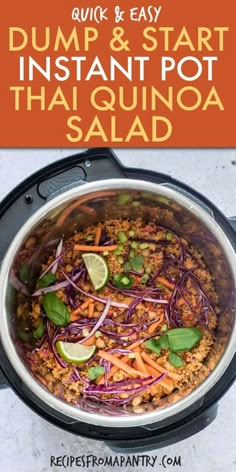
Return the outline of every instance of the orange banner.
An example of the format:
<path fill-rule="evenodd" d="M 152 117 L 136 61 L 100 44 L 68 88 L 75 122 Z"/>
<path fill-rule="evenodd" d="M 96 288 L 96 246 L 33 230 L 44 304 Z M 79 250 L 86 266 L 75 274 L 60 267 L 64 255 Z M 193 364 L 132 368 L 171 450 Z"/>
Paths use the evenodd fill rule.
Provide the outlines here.
<path fill-rule="evenodd" d="M 0 94 L 1 126 L 0 147 L 82 147 L 103 146 L 130 147 L 234 147 L 236 143 L 234 108 L 236 104 L 235 92 L 236 70 L 234 63 L 236 38 L 236 0 L 229 0 L 224 3 L 211 0 L 162 0 L 153 6 L 149 1 L 101 0 L 97 3 L 80 0 L 77 5 L 74 0 L 43 0 L 36 2 L 25 0 L 18 2 L 10 0 L 2 7 L 0 32 L 1 48 L 1 71 Z"/>

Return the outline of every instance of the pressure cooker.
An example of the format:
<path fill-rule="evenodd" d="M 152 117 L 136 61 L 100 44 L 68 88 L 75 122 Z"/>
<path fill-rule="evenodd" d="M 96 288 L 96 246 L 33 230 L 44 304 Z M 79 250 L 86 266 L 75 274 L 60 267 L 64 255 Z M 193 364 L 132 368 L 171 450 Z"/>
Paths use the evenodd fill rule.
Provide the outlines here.
<path fill-rule="evenodd" d="M 1 271 L 0 276 L 0 311 L 1 315 L 0 332 L 0 383 L 2 388 L 9 387 L 33 410 L 51 423 L 77 435 L 106 442 L 114 451 L 143 451 L 162 447 L 186 438 L 201 430 L 213 421 L 217 413 L 218 401 L 234 381 L 236 374 L 236 331 L 235 314 L 236 260 L 236 220 L 227 218 L 205 197 L 183 183 L 163 174 L 147 170 L 124 167 L 119 161 L 111 149 L 102 148 L 87 150 L 52 164 L 35 173 L 15 188 L 0 204 L 0 217 L 1 225 L 0 248 Z M 227 335 L 221 336 L 220 328 L 217 334 L 218 340 L 223 346 L 223 351 L 215 368 L 204 382 L 183 399 L 161 409 L 152 404 L 147 411 L 138 414 L 132 411 L 124 415 L 114 409 L 111 414 L 101 407 L 98 411 L 89 408 L 71 405 L 56 397 L 45 388 L 32 374 L 25 363 L 14 336 L 14 321 L 15 299 L 11 284 L 11 275 L 14 265 L 25 242 L 36 231 L 41 229 L 42 239 L 37 256 L 38 260 L 44 260 L 46 244 L 56 245 L 62 234 L 69 236 L 77 225 L 81 228 L 114 217 L 147 219 L 150 202 L 162 205 L 173 213 L 186 239 L 201 251 L 215 280 L 221 311 L 218 325 L 227 324 Z M 56 225 L 57 215 L 85 197 L 89 200 L 89 207 L 100 210 L 78 218 L 78 212 L 68 212 L 68 218 L 62 228 Z M 118 197 L 121 192 L 145 195 L 146 204 L 139 208 L 128 204 L 117 207 L 114 216 L 114 205 L 109 206 L 103 203 Z"/>

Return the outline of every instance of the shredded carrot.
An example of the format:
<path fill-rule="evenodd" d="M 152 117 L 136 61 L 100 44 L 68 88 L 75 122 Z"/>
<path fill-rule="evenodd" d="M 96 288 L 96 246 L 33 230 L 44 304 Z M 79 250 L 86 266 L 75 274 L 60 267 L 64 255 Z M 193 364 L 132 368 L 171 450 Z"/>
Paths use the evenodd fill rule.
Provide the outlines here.
<path fill-rule="evenodd" d="M 107 374 L 106 376 L 108 380 L 110 378 L 114 375 L 115 372 L 119 370 L 119 366 L 118 368 L 115 364 L 111 369 Z M 122 362 L 125 364 L 129 362 L 130 361 L 130 357 L 127 355 L 122 358 Z M 104 383 L 104 375 L 98 382 L 98 384 L 100 384 Z M 116 355 L 115 353 L 114 356 L 118 357 L 117 353 Z"/>
<path fill-rule="evenodd" d="M 183 306 L 181 305 L 185 304 L 185 301 L 183 297 L 182 297 L 178 300 L 177 305 L 178 307 Z"/>
<path fill-rule="evenodd" d="M 97 215 L 96 211 L 93 208 L 83 205 L 80 206 L 80 211 L 81 211 L 91 216 L 95 216 Z"/>
<path fill-rule="evenodd" d="M 143 340 L 138 340 L 140 341 L 137 341 L 130 345 L 125 348 L 128 350 L 133 350 L 138 346 L 139 346 L 142 341 Z"/>
<path fill-rule="evenodd" d="M 146 375 L 149 375 L 149 373 L 147 369 L 147 367 L 144 363 L 141 355 L 140 352 L 136 352 L 136 360 L 135 364 L 138 366 L 136 368 L 141 371 Z M 155 385 L 151 387 L 150 388 L 150 393 L 154 396 L 156 392 Z"/>
<path fill-rule="evenodd" d="M 99 352 L 98 350 L 98 355 L 104 359 L 110 362 L 117 367 L 122 370 L 129 374 L 129 376 L 134 377 L 138 377 L 136 376 L 143 377 L 143 372 L 141 372 L 138 370 L 134 369 L 125 363 L 121 360 L 109 353 L 105 351 L 100 350 Z"/>
<path fill-rule="evenodd" d="M 96 341 L 96 339 L 95 335 L 94 335 L 89 338 L 89 339 L 82 343 L 82 345 L 87 346 L 94 345 Z"/>
<path fill-rule="evenodd" d="M 127 350 L 131 350 L 136 349 L 136 351 L 139 350 L 139 346 L 142 341 L 140 340 L 135 342 L 126 348 Z M 119 369 L 120 368 L 114 365 L 111 369 L 109 373 L 107 373 L 107 379 L 111 378 Z M 124 363 L 128 363 L 130 361 L 130 357 L 127 355 L 122 358 L 122 362 Z M 98 384 L 100 384 L 104 383 L 104 377 L 103 377 L 99 380 Z M 117 353 L 113 355 L 119 358 L 123 355 L 121 354 Z"/>
<path fill-rule="evenodd" d="M 89 305 L 89 304 L 94 302 L 94 300 L 90 298 L 87 300 L 80 306 L 81 310 L 82 310 L 86 309 Z"/>
<path fill-rule="evenodd" d="M 111 191 L 101 191 L 99 192 L 95 192 L 88 194 L 76 201 L 62 212 L 57 221 L 56 226 L 58 227 L 63 225 L 66 219 L 70 214 L 71 212 L 82 205 L 82 204 L 91 200 L 93 200 L 93 198 L 113 196 L 115 195 L 115 192 Z"/>
<path fill-rule="evenodd" d="M 152 324 L 148 327 L 148 333 L 150 334 L 154 333 L 157 327 L 161 324 L 162 324 L 164 318 L 164 314 L 162 314 L 156 322 Z"/>
<path fill-rule="evenodd" d="M 137 369 L 147 375 L 148 375 L 148 373 L 145 366 L 142 358 L 140 352 L 135 352 L 136 357 L 136 361 Z"/>
<path fill-rule="evenodd" d="M 157 387 L 159 385 L 160 385 L 169 393 L 171 393 L 172 392 L 174 387 L 170 379 L 166 378 L 165 378 L 158 383 L 158 384 L 153 386 L 152 389 L 153 389 L 152 391 L 156 393 Z M 152 367 L 148 365 L 145 365 L 147 371 L 149 375 L 151 375 L 155 377 L 159 377 L 160 373 L 155 369 Z"/>
<path fill-rule="evenodd" d="M 70 321 L 72 322 L 77 321 L 80 317 L 80 313 L 78 312 L 76 313 L 71 313 L 70 316 Z"/>
<path fill-rule="evenodd" d="M 96 229 L 94 243 L 95 246 L 98 246 L 100 241 L 102 229 L 101 226 L 98 226 Z"/>
<path fill-rule="evenodd" d="M 81 311 L 82 311 L 88 307 L 91 302 L 92 304 L 93 300 L 94 299 L 89 298 L 89 299 L 85 301 L 85 302 L 72 312 L 70 316 L 71 320 L 75 321 L 78 317 L 77 315 L 81 313 Z"/>
<path fill-rule="evenodd" d="M 34 373 L 34 374 L 43 385 L 47 387 L 48 386 L 47 382 L 41 375 Z"/>
<path fill-rule="evenodd" d="M 174 289 L 174 284 L 173 284 L 170 282 L 165 278 L 161 276 L 158 276 L 156 280 L 160 283 L 166 287 L 170 289 Z"/>
<path fill-rule="evenodd" d="M 88 308 L 88 317 L 91 318 L 93 317 L 93 315 L 95 307 L 94 303 L 89 303 Z"/>
<path fill-rule="evenodd" d="M 86 252 L 84 251 L 91 252 L 98 252 L 109 251 L 113 251 L 117 249 L 118 247 L 118 245 L 106 246 L 90 246 L 77 244 L 74 246 L 74 250 L 76 250 Z"/>
<path fill-rule="evenodd" d="M 142 352 L 141 355 L 144 361 L 149 365 L 158 371 L 162 373 L 166 373 L 168 376 L 168 377 L 172 378 L 176 380 L 180 380 L 181 377 L 177 374 L 173 373 L 174 372 L 169 371 L 161 366 L 150 358 L 149 355 L 144 352 Z"/>

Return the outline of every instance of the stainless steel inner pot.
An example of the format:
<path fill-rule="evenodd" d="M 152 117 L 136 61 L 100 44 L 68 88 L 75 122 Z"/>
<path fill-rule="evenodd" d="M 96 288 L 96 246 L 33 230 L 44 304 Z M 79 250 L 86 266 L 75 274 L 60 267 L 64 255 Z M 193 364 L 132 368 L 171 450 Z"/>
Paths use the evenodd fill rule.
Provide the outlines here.
<path fill-rule="evenodd" d="M 223 374 L 235 354 L 236 338 L 235 315 L 234 307 L 236 276 L 236 257 L 233 247 L 224 232 L 209 212 L 182 194 L 168 187 L 138 180 L 120 179 L 112 179 L 82 185 L 59 195 L 47 203 L 30 218 L 16 235 L 7 252 L 2 264 L 0 278 L 0 311 L 1 315 L 0 330 L 1 341 L 6 354 L 16 372 L 25 384 L 39 399 L 58 412 L 76 420 L 96 425 L 116 428 L 149 425 L 171 418 L 203 399 L 205 394 L 213 387 Z M 38 247 L 32 256 L 34 260 L 34 272 L 37 277 L 37 262 L 46 260 L 52 248 L 56 247 L 61 236 L 66 237 L 87 226 L 112 218 L 128 218 L 133 219 L 139 217 L 147 221 L 153 220 L 168 227 L 182 236 L 202 252 L 214 278 L 218 293 L 221 312 L 217 337 L 214 349 L 219 352 L 217 365 L 205 381 L 185 398 L 162 409 L 158 409 L 151 403 L 142 414 L 136 414 L 132 411 L 125 412 L 115 407 L 109 412 L 106 407 L 101 406 L 99 411 L 92 411 L 91 405 L 85 403 L 76 407 L 68 404 L 53 395 L 33 376 L 21 357 L 21 348 L 16 340 L 14 329 L 15 293 L 10 284 L 11 270 L 16 267 L 20 252 L 26 240 L 33 235 L 38 238 Z M 140 205 L 136 206 L 131 203 L 140 199 Z M 125 199 L 120 198 L 120 194 L 126 194 Z M 122 199 L 126 204 L 121 205 Z M 209 355 L 208 364 L 211 360 Z"/>

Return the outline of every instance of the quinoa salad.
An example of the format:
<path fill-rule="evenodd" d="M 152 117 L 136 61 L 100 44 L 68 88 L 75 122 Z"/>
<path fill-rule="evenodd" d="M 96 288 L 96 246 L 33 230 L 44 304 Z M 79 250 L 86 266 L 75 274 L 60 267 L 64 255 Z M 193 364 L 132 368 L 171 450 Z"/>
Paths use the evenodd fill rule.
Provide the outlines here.
<path fill-rule="evenodd" d="M 110 219 L 96 226 L 90 226 L 82 231 L 77 231 L 70 237 L 59 240 L 56 248 L 52 250 L 47 261 L 41 264 L 38 277 L 29 297 L 28 291 L 27 259 L 23 251 L 18 277 L 18 287 L 16 313 L 16 331 L 26 363 L 37 380 L 54 395 L 71 404 L 78 405 L 84 401 L 90 401 L 98 406 L 117 407 L 139 413 L 146 411 L 151 402 L 157 409 L 180 400 L 201 384 L 214 368 L 217 361 L 207 362 L 215 341 L 218 313 L 218 299 L 211 274 L 200 253 L 181 236 L 169 229 L 154 222 L 147 223 L 140 219 L 131 220 L 125 219 Z M 25 253 L 36 245 L 36 239 L 32 236 L 25 244 Z"/>

